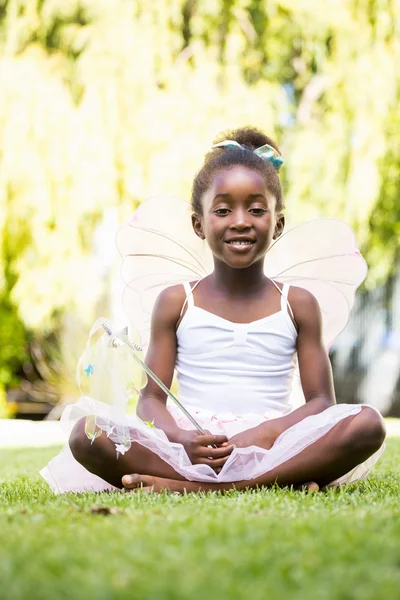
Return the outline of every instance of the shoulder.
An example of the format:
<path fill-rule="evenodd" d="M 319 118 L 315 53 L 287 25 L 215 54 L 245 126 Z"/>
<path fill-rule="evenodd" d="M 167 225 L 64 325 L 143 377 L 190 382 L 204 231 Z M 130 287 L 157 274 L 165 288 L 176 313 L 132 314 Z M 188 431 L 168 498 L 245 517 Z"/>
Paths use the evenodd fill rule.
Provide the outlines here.
<path fill-rule="evenodd" d="M 178 320 L 184 303 L 186 298 L 186 293 L 182 284 L 167 287 L 159 294 L 156 300 L 153 311 L 153 320 L 159 321 L 160 320 L 167 321 L 175 324 Z"/>
<path fill-rule="evenodd" d="M 186 298 L 186 293 L 183 284 L 179 284 L 177 285 L 173 285 L 168 287 L 161 291 L 157 298 L 156 302 L 161 305 L 173 305 L 178 303 L 182 301 Z"/>
<path fill-rule="evenodd" d="M 303 324 L 315 323 L 319 324 L 321 321 L 321 313 L 318 301 L 312 293 L 304 288 L 295 286 L 291 286 L 288 295 L 288 299 L 293 311 L 296 321 L 300 327 Z"/>

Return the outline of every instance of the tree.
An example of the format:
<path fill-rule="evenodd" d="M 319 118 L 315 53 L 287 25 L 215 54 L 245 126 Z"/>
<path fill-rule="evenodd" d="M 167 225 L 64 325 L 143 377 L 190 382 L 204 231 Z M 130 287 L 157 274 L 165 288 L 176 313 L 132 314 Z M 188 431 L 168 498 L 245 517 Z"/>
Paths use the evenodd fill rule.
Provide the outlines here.
<path fill-rule="evenodd" d="M 217 131 L 252 123 L 278 138 L 287 163 L 283 173 L 289 222 L 327 214 L 346 218 L 354 227 L 371 263 L 370 287 L 388 274 L 399 246 L 396 188 L 400 161 L 397 141 L 399 73 L 399 0 L 370 1 L 338 0 L 322 4 L 317 0 L 204 0 L 161 0 L 155 4 L 139 0 L 3 0 L 0 4 L 1 83 L 0 148 L 0 228 L 2 240 L 0 262 L 1 309 L 0 334 L 6 340 L 9 355 L 3 356 L 3 387 L 22 376 L 27 365 L 39 380 L 47 377 L 32 353 L 32 342 L 51 349 L 42 362 L 49 365 L 59 346 L 62 358 L 53 365 L 57 374 L 68 350 L 62 345 L 64 316 L 77 310 L 83 331 L 98 312 L 99 301 L 105 298 L 107 280 L 93 256 L 93 235 L 105 213 L 123 221 L 141 199 L 159 191 L 188 196 L 192 177 Z"/>

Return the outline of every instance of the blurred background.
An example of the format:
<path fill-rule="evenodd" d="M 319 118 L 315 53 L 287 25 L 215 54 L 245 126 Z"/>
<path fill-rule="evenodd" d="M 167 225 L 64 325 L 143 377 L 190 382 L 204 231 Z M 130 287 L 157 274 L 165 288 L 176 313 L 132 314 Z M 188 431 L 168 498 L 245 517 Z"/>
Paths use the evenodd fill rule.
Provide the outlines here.
<path fill-rule="evenodd" d="M 0 417 L 58 418 L 61 406 L 78 398 L 75 376 L 76 361 L 83 350 L 90 325 L 98 315 L 107 315 L 124 326 L 118 256 L 114 241 L 116 231 L 143 199 L 158 192 L 189 198 L 192 178 L 215 135 L 225 129 L 246 125 L 258 126 L 278 141 L 286 162 L 282 174 L 289 225 L 320 216 L 342 217 L 352 225 L 371 270 L 359 294 L 349 325 L 331 351 L 338 401 L 369 402 L 388 415 L 400 417 L 400 0 L 133 0 L 0 0 Z"/>

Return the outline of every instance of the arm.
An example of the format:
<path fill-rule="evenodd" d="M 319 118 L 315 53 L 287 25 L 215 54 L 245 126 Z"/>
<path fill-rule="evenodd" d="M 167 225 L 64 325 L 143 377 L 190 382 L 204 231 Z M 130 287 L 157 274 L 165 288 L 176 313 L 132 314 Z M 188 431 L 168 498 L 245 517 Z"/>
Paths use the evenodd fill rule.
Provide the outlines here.
<path fill-rule="evenodd" d="M 329 357 L 322 340 L 322 319 L 319 304 L 313 295 L 309 292 L 300 288 L 294 288 L 294 297 L 292 306 L 298 327 L 297 352 L 301 383 L 306 402 L 303 406 L 296 409 L 288 415 L 276 419 L 280 433 L 307 417 L 321 412 L 336 403 L 332 377 L 332 371 Z"/>
<path fill-rule="evenodd" d="M 136 411 L 138 417 L 145 421 L 154 421 L 157 428 L 163 430 L 171 442 L 182 443 L 192 463 L 200 464 L 207 464 L 217 469 L 221 468 L 234 448 L 227 444 L 227 437 L 219 435 L 215 436 L 206 431 L 206 435 L 202 435 L 196 430 L 188 430 L 179 428 L 166 406 L 167 396 L 149 376 L 147 383 L 141 392 Z M 152 315 L 150 343 L 146 358 L 146 363 L 165 385 L 170 389 L 173 377 L 177 351 L 176 328 L 185 296 L 182 286 L 173 286 L 163 291 L 158 298 Z M 221 444 L 225 446 L 215 448 Z"/>
<path fill-rule="evenodd" d="M 176 326 L 184 299 L 184 292 L 176 286 L 165 289 L 159 296 L 152 313 L 150 344 L 146 357 L 146 363 L 149 367 L 163 382 L 169 389 L 172 382 L 175 364 L 177 348 L 176 335 Z M 154 421 L 157 427 L 165 432 L 170 441 L 177 442 L 181 431 L 166 407 L 166 395 L 149 376 L 147 383 L 141 392 L 136 411 L 138 416 L 145 421 Z"/>
<path fill-rule="evenodd" d="M 301 288 L 290 288 L 290 300 L 298 328 L 297 351 L 301 382 L 306 403 L 289 414 L 266 422 L 248 431 L 247 440 L 238 440 L 236 435 L 230 441 L 235 444 L 246 445 L 254 444 L 268 449 L 272 446 L 277 437 L 287 429 L 307 417 L 321 412 L 336 403 L 334 393 L 330 361 L 322 340 L 322 322 L 320 310 L 317 300 L 311 293 Z M 250 436 L 253 441 L 249 444 Z"/>

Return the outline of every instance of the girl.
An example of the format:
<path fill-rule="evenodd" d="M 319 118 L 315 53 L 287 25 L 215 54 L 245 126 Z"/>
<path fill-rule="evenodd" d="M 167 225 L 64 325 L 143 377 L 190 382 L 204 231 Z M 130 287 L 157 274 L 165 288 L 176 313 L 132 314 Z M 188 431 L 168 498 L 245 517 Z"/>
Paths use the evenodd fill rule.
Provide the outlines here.
<path fill-rule="evenodd" d="M 264 259 L 272 241 L 281 236 L 284 226 L 282 191 L 277 171 L 282 161 L 275 142 L 257 130 L 246 128 L 229 133 L 212 148 L 192 185 L 192 223 L 195 234 L 206 241 L 213 255 L 214 269 L 210 275 L 187 284 L 170 286 L 159 295 L 152 315 L 151 334 L 146 363 L 169 388 L 176 368 L 180 399 L 207 431 L 202 434 L 190 427 L 175 407 L 167 407 L 165 393 L 150 379 L 141 393 L 136 415 L 128 418 L 131 448 L 117 458 L 114 442 L 104 434 L 91 442 L 85 433 L 85 418 L 77 419 L 64 454 L 53 460 L 43 474 L 56 491 L 119 488 L 183 491 L 242 489 L 275 484 L 318 487 L 350 482 L 365 476 L 383 451 L 385 428 L 381 416 L 372 406 L 335 404 L 330 362 L 322 341 L 320 308 L 314 296 L 303 288 L 279 284 L 264 275 Z M 290 404 L 290 391 L 296 355 L 306 404 L 294 410 Z M 103 408 L 93 400 L 93 412 L 101 417 Z M 154 423 L 155 429 L 145 423 Z"/>

